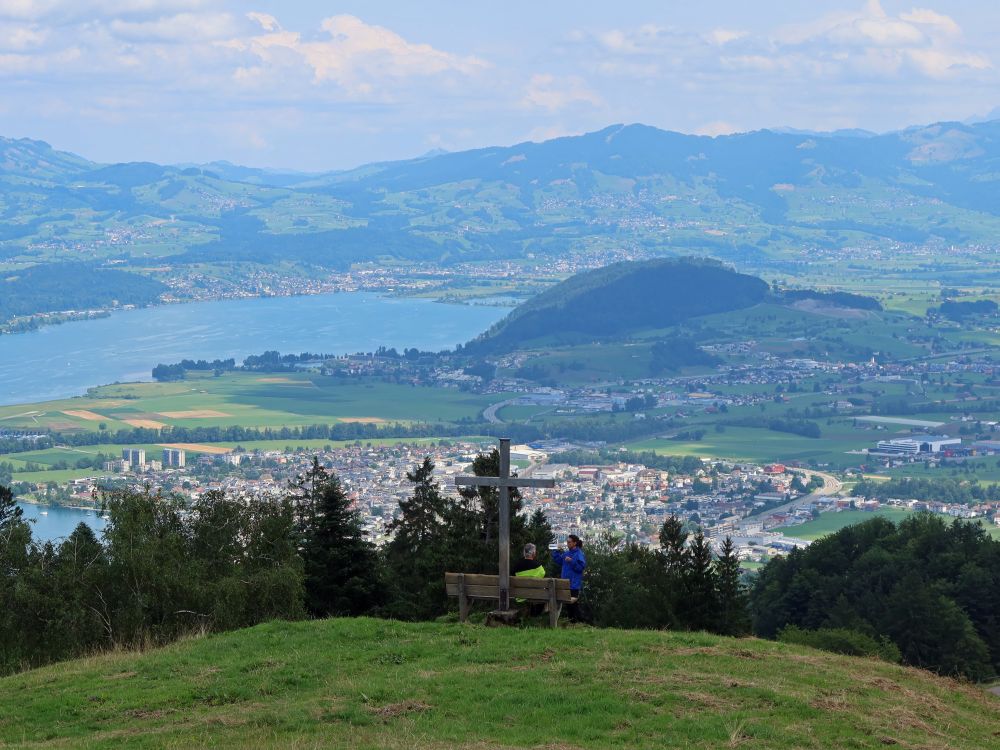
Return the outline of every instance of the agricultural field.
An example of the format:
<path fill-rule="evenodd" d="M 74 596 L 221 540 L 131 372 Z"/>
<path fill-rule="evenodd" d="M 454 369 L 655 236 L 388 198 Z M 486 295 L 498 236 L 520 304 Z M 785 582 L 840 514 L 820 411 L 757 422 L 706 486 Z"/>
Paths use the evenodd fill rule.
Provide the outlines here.
<path fill-rule="evenodd" d="M 136 383 L 104 386 L 90 390 L 87 396 L 57 401 L 0 407 L 0 427 L 65 431 L 121 430 L 139 428 L 237 426 L 252 428 L 276 428 L 338 422 L 386 423 L 445 422 L 476 418 L 486 406 L 510 397 L 504 394 L 476 395 L 454 389 L 418 387 L 377 382 L 348 382 L 312 373 L 292 373 L 272 376 L 237 372 L 216 376 L 192 377 L 176 383 Z"/>
<path fill-rule="evenodd" d="M 821 514 L 819 518 L 796 526 L 786 527 L 781 529 L 786 536 L 809 541 L 815 540 L 836 532 L 845 527 L 869 520 L 874 517 L 881 517 L 886 518 L 896 523 L 912 515 L 912 511 L 904 509 L 888 507 L 883 507 L 873 511 L 849 510 Z M 995 539 L 1000 540 L 1000 526 L 984 521 L 982 525 L 986 532 Z"/>
<path fill-rule="evenodd" d="M 956 479 L 960 481 L 970 481 L 985 484 L 995 484 L 1000 483 L 1000 460 L 995 456 L 970 457 L 964 463 L 958 464 L 951 463 L 944 465 L 926 465 L 922 462 L 918 462 L 884 470 L 883 474 L 896 478 L 908 477 L 923 479 Z"/>
<path fill-rule="evenodd" d="M 636 451 L 652 451 L 664 455 L 688 455 L 760 462 L 785 461 L 814 461 L 819 464 L 827 464 L 833 467 L 857 465 L 863 457 L 847 454 L 848 450 L 857 450 L 871 443 L 870 438 L 853 430 L 845 429 L 835 432 L 824 425 L 823 437 L 817 439 L 760 428 L 738 427 L 725 427 L 724 432 L 717 432 L 709 428 L 700 440 L 679 440 L 659 438 L 640 440 L 629 443 L 624 447 Z"/>

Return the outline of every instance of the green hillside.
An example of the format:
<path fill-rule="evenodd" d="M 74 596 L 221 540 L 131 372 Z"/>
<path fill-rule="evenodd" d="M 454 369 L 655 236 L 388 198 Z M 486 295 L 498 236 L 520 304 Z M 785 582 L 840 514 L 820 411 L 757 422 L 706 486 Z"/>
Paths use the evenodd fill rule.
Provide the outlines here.
<path fill-rule="evenodd" d="M 770 290 L 768 284 L 759 278 L 739 273 L 708 259 L 682 258 L 620 263 L 576 275 L 522 304 L 469 346 L 473 351 L 507 350 L 558 332 L 560 343 L 586 342 L 599 338 L 619 338 L 644 330 L 668 327 L 698 316 L 747 308 L 764 300 Z M 697 356 L 698 350 L 692 346 L 690 356 Z"/>
<path fill-rule="evenodd" d="M 736 640 L 702 634 L 575 629 L 494 630 L 471 626 L 358 619 L 268 624 L 248 630 L 187 641 L 143 654 L 119 653 L 64 663 L 0 680 L 0 747 L 176 748 L 185 747 L 518 748 L 876 748 L 883 747 L 976 749 L 995 746 L 1000 720 L 1000 700 L 976 686 L 934 677 L 927 672 L 752 639 Z"/>

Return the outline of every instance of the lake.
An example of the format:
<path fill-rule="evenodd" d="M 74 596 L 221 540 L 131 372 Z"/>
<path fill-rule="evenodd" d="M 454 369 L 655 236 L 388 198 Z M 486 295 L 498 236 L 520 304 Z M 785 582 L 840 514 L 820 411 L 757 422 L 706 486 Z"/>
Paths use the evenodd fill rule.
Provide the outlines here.
<path fill-rule="evenodd" d="M 40 505 L 18 502 L 17 504 L 22 510 L 25 518 L 35 521 L 31 525 L 33 538 L 40 541 L 56 541 L 64 538 L 70 534 L 80 522 L 86 523 L 98 533 L 104 528 L 105 522 L 96 511 L 86 510 L 49 505 Z"/>
<path fill-rule="evenodd" d="M 187 359 L 237 359 L 268 350 L 338 354 L 375 350 L 380 346 L 438 351 L 472 339 L 510 311 L 501 307 L 450 305 L 423 299 L 385 297 L 368 291 L 321 295 L 227 300 L 166 305 L 112 313 L 110 317 L 48 326 L 32 332 L 0 336 L 0 405 L 26 403 L 81 395 L 90 387 L 116 382 L 150 380 L 153 366 Z"/>

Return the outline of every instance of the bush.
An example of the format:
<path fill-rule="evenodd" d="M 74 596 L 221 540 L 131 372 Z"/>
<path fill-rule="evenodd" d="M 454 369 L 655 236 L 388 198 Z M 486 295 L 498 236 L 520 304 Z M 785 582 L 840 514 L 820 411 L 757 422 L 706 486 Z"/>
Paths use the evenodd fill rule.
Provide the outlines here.
<path fill-rule="evenodd" d="M 902 660 L 899 648 L 890 640 L 884 636 L 876 639 L 861 632 L 844 628 L 823 628 L 815 630 L 803 629 L 791 624 L 778 633 L 778 641 L 795 644 L 846 655 L 878 658 L 889 662 L 898 663 Z"/>

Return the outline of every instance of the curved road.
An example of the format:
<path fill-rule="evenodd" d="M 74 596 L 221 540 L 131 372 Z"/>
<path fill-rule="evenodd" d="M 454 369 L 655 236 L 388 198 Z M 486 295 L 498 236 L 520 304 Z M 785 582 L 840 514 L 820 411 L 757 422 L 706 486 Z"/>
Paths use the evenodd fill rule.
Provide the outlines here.
<path fill-rule="evenodd" d="M 501 424 L 504 422 L 497 416 L 497 412 L 504 407 L 515 404 L 520 398 L 514 398 L 493 404 L 485 408 L 482 413 L 483 418 L 490 423 L 495 424 Z"/>
<path fill-rule="evenodd" d="M 814 475 L 820 477 L 824 483 L 823 487 L 777 507 L 769 509 L 763 513 L 757 514 L 741 520 L 739 527 L 742 531 L 744 524 L 754 523 L 751 519 L 759 521 L 761 517 L 775 513 L 784 512 L 803 503 L 809 502 L 818 497 L 834 494 L 842 489 L 842 483 L 830 474 L 806 469 L 795 469 L 795 472 L 804 474 L 808 482 Z"/>

